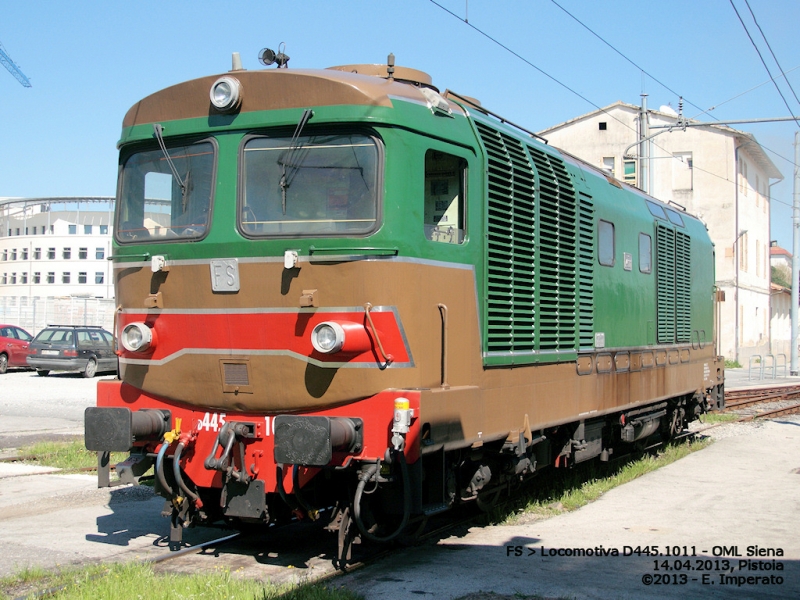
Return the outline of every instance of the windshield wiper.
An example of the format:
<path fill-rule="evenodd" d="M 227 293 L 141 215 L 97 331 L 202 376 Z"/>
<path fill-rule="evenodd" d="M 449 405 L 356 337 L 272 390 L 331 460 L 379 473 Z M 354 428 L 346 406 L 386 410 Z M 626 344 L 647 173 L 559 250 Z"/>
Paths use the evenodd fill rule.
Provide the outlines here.
<path fill-rule="evenodd" d="M 166 148 L 162 133 L 164 128 L 158 123 L 154 123 L 153 126 L 155 135 L 163 154 L 166 159 L 169 166 L 180 187 L 183 199 L 185 204 L 187 186 L 179 174 Z"/>
<path fill-rule="evenodd" d="M 281 188 L 282 200 L 282 211 L 285 216 L 286 212 L 286 193 L 293 180 L 302 164 L 302 159 L 297 164 L 293 164 L 293 160 L 297 152 L 302 146 L 299 142 L 300 136 L 306 124 L 314 114 L 311 109 L 305 109 L 296 128 L 292 138 L 284 161 L 278 161 L 282 168 L 282 175 L 279 184 Z M 288 164 L 289 170 L 288 175 L 286 168 Z"/>

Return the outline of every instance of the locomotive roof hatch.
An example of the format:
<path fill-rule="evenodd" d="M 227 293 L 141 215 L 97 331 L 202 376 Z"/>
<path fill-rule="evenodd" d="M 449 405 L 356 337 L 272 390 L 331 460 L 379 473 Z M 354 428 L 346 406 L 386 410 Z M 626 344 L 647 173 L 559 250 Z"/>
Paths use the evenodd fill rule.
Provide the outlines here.
<path fill-rule="evenodd" d="M 328 67 L 327 70 L 331 70 L 347 72 L 378 77 L 386 79 L 393 79 L 397 81 L 408 83 L 419 86 L 431 88 L 438 92 L 438 89 L 434 86 L 430 75 L 422 71 L 412 68 L 399 66 L 395 67 L 390 59 L 389 64 L 358 64 L 344 65 Z"/>

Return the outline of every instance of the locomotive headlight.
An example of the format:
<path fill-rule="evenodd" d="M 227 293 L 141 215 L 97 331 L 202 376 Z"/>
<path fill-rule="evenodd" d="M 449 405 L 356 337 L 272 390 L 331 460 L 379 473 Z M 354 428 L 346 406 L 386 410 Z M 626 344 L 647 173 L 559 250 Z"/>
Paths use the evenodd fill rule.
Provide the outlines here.
<path fill-rule="evenodd" d="M 240 82 L 236 78 L 229 76 L 223 76 L 214 82 L 210 90 L 210 99 L 212 104 L 221 112 L 232 112 L 238 108 L 241 102 L 242 96 L 242 91 Z"/>
<path fill-rule="evenodd" d="M 135 322 L 125 326 L 120 337 L 120 342 L 125 349 L 130 352 L 144 352 L 155 346 L 154 339 L 153 330 L 144 323 Z"/>
<path fill-rule="evenodd" d="M 363 324 L 351 321 L 341 320 L 343 321 L 325 321 L 315 326 L 311 334 L 311 342 L 316 351 L 325 354 L 331 354 L 339 352 L 351 354 L 363 353 L 372 349 L 372 343 L 369 335 Z"/>
<path fill-rule="evenodd" d="M 342 326 L 338 323 L 330 321 L 318 324 L 313 330 L 311 335 L 311 339 L 314 349 L 321 353 L 328 354 L 340 351 L 344 345 L 345 341 L 345 332 Z"/>

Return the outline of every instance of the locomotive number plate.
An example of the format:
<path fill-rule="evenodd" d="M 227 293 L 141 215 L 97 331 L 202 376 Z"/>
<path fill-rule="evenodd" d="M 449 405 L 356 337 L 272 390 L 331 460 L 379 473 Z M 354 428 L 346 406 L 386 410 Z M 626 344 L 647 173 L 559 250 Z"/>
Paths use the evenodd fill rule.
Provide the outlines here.
<path fill-rule="evenodd" d="M 240 288 L 238 265 L 237 259 L 226 259 L 224 260 L 212 260 L 210 264 L 212 291 L 217 292 L 238 292 Z"/>

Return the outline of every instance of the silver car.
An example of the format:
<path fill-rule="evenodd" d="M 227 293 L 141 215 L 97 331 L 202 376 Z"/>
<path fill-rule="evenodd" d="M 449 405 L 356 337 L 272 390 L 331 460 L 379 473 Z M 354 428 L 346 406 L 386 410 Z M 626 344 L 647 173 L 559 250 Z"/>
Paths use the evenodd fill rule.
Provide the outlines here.
<path fill-rule="evenodd" d="M 48 327 L 39 332 L 30 344 L 27 364 L 36 369 L 38 375 L 45 376 L 51 371 L 80 371 L 84 377 L 90 378 L 102 371 L 114 371 L 117 367 L 117 356 L 114 350 L 114 340 L 112 334 L 100 327 L 88 326 L 59 326 Z"/>

